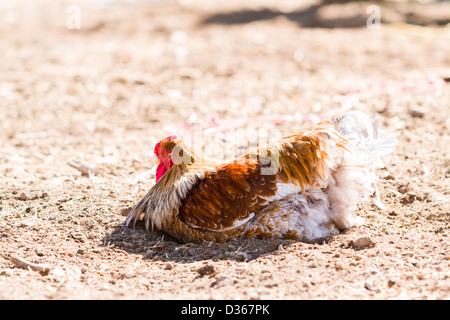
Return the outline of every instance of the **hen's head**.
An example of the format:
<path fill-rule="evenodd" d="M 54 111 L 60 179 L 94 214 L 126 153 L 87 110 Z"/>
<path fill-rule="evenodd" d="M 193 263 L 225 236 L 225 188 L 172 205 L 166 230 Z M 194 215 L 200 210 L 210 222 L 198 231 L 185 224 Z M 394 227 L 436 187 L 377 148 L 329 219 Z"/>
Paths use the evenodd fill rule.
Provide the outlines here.
<path fill-rule="evenodd" d="M 159 163 L 156 172 L 156 182 L 173 166 L 172 155 L 172 148 L 176 145 L 177 141 L 176 141 L 178 137 L 176 135 L 172 135 L 165 138 L 158 142 L 155 146 L 154 153 L 158 157 Z"/>

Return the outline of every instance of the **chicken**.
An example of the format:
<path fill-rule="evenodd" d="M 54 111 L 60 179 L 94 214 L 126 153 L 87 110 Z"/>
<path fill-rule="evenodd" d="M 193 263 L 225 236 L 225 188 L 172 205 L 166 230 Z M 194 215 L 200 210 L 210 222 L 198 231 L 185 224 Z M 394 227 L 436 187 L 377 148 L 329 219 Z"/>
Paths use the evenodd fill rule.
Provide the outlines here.
<path fill-rule="evenodd" d="M 126 219 L 126 226 L 135 225 L 138 220 L 144 220 L 146 229 L 151 226 L 169 234 L 182 242 L 225 241 L 237 238 L 283 238 L 310 241 L 339 234 L 343 230 L 362 223 L 362 218 L 356 216 L 357 204 L 374 195 L 376 203 L 381 206 L 376 185 L 376 168 L 384 166 L 381 157 L 395 150 L 397 141 L 392 135 L 386 136 L 381 130 L 375 131 L 371 122 L 363 113 L 353 111 L 335 119 L 322 121 L 311 127 L 285 137 L 274 143 L 264 146 L 226 163 L 218 163 L 199 155 L 184 143 L 182 139 L 173 135 L 163 139 L 155 147 L 155 153 L 160 161 L 156 173 L 156 183 L 129 213 Z"/>

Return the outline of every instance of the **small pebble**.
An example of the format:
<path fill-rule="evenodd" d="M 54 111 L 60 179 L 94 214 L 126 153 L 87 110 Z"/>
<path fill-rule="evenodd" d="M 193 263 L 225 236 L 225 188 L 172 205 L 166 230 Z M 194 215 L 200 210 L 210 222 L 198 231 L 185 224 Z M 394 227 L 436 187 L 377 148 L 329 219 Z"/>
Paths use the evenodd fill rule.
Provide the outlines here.
<path fill-rule="evenodd" d="M 203 276 L 208 275 L 210 275 L 214 273 L 215 271 L 214 266 L 210 264 L 206 264 L 208 265 L 203 266 L 198 269 L 197 270 L 198 273 Z"/>
<path fill-rule="evenodd" d="M 396 283 L 396 282 L 390 279 L 389 279 L 387 283 L 387 285 L 389 288 L 393 287 Z"/>
<path fill-rule="evenodd" d="M 66 274 L 66 273 L 63 269 L 59 268 L 54 268 L 50 271 L 49 276 L 53 277 L 56 281 L 61 281 Z"/>
<path fill-rule="evenodd" d="M 28 200 L 28 196 L 23 192 L 19 195 L 19 199 L 24 201 L 27 200 Z"/>
<path fill-rule="evenodd" d="M 368 236 L 364 236 L 357 239 L 353 242 L 353 247 L 357 248 L 361 248 L 370 246 L 374 246 L 375 244 L 373 240 L 369 237 Z"/>
<path fill-rule="evenodd" d="M 6 269 L 1 271 L 0 272 L 0 276 L 11 277 L 13 275 L 13 271 L 10 269 Z"/>
<path fill-rule="evenodd" d="M 365 282 L 364 286 L 367 290 L 371 291 L 376 289 L 376 287 L 373 280 L 371 279 L 367 279 Z"/>
<path fill-rule="evenodd" d="M 425 112 L 422 108 L 415 106 L 417 107 L 414 107 L 409 110 L 409 114 L 413 117 L 419 118 L 423 118 L 425 114 Z"/>
<path fill-rule="evenodd" d="M 35 251 L 36 255 L 40 257 L 44 256 L 45 255 L 42 248 L 36 248 Z"/>
<path fill-rule="evenodd" d="M 250 260 L 250 256 L 246 253 L 241 251 L 236 251 L 234 255 L 237 260 L 240 261 Z"/>
<path fill-rule="evenodd" d="M 343 270 L 344 268 L 345 267 L 341 264 L 343 263 L 337 262 L 336 262 L 334 266 L 336 270 Z"/>
<path fill-rule="evenodd" d="M 146 251 L 145 256 L 147 259 L 150 259 L 154 257 L 155 255 L 155 251 L 150 249 Z"/>
<path fill-rule="evenodd" d="M 28 207 L 24 210 L 26 211 L 24 212 L 29 213 L 33 211 L 33 212 L 37 212 L 36 211 L 35 207 L 31 206 Z"/>
<path fill-rule="evenodd" d="M 167 262 L 165 265 L 165 270 L 170 270 L 174 269 L 174 264 L 171 262 Z"/>

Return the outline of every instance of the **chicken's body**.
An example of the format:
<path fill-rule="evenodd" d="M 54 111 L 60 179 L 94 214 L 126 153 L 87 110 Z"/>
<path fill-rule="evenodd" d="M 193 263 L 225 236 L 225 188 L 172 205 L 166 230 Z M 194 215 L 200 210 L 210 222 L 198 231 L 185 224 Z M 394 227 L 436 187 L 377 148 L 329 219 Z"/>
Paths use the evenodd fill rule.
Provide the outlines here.
<path fill-rule="evenodd" d="M 356 205 L 376 191 L 374 168 L 383 166 L 380 156 L 392 152 L 396 143 L 395 139 L 374 133 L 371 122 L 362 113 L 349 113 L 333 121 L 323 121 L 314 126 L 283 138 L 277 142 L 244 155 L 231 162 L 220 164 L 208 162 L 198 156 L 178 139 L 163 141 L 156 153 L 167 152 L 171 154 L 170 161 L 175 160 L 157 182 L 128 215 L 126 225 L 144 218 L 147 229 L 151 225 L 184 242 L 213 241 L 223 241 L 241 237 L 250 238 L 254 237 L 265 238 L 271 237 L 296 239 L 308 241 L 336 234 L 357 224 Z"/>

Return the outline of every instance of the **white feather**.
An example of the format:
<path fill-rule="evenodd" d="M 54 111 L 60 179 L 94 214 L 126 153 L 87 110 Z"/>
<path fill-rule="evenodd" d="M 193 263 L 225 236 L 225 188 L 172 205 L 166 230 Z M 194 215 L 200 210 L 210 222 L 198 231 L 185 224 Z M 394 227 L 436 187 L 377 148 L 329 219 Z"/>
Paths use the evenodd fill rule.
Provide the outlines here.
<path fill-rule="evenodd" d="M 375 194 L 375 204 L 383 210 L 384 206 L 381 202 L 376 184 L 377 178 L 375 172 L 375 168 L 383 168 L 384 164 L 381 157 L 393 152 L 398 142 L 393 135 L 386 135 L 383 131 L 379 129 L 375 131 L 372 123 L 366 115 L 358 111 L 353 111 L 345 114 L 341 117 L 335 119 L 334 126 L 344 137 L 350 141 L 353 147 L 352 153 L 346 156 L 340 164 L 342 166 L 354 167 L 352 170 L 345 170 L 346 177 L 341 179 L 346 180 L 350 190 L 353 185 L 358 195 L 363 201 L 369 195 Z"/>

